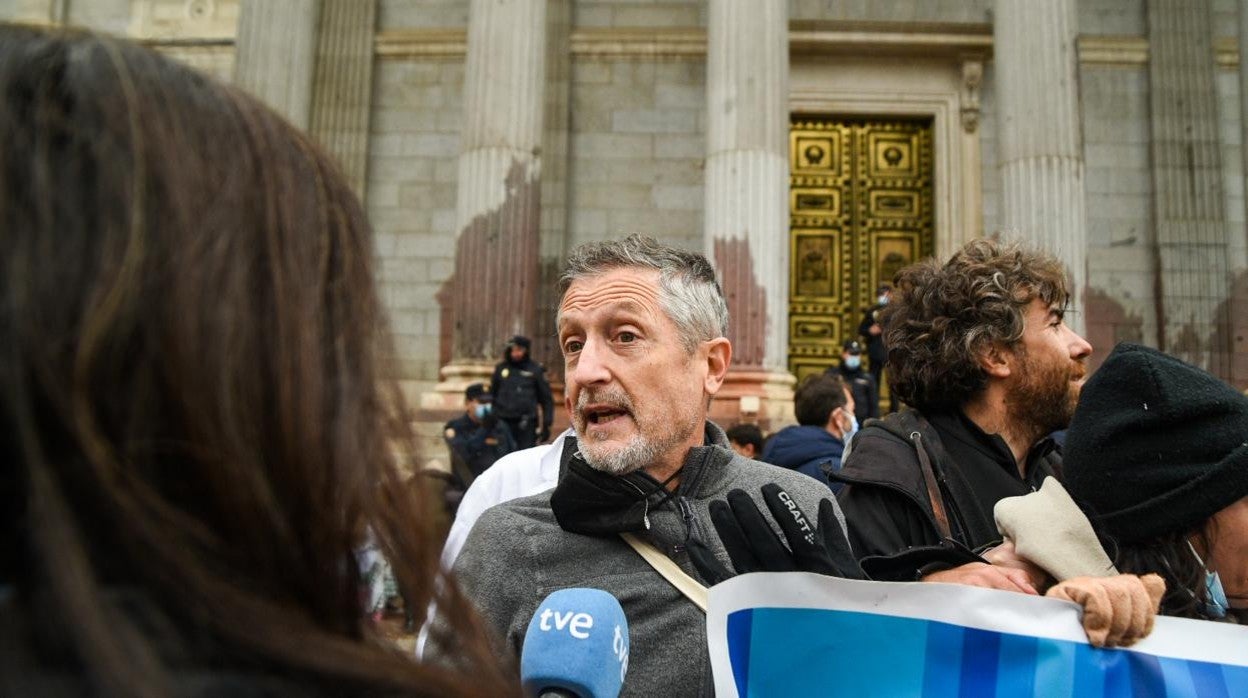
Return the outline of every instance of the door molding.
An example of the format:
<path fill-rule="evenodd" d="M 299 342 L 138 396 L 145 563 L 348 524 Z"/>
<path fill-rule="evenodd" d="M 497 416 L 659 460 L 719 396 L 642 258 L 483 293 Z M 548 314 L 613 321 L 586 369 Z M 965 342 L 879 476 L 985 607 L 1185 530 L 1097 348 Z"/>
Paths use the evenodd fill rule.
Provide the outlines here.
<path fill-rule="evenodd" d="M 915 58 L 828 57 L 824 56 L 794 57 L 790 72 L 790 112 L 796 115 L 877 116 L 884 118 L 909 117 L 929 117 L 933 119 L 934 179 L 934 247 L 937 259 L 949 258 L 962 244 L 983 234 L 983 207 L 978 109 L 983 56 L 978 53 L 955 58 L 941 57 L 930 60 Z"/>

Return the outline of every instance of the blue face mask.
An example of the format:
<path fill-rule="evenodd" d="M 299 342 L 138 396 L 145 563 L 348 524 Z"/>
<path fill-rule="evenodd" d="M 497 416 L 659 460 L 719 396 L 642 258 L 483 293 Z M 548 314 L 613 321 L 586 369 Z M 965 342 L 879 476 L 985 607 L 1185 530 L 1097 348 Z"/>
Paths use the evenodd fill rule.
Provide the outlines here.
<path fill-rule="evenodd" d="M 859 427 L 858 423 L 854 414 L 847 411 L 844 411 L 849 418 L 849 424 L 840 437 L 843 444 L 848 444 L 853 435 L 858 431 Z"/>
<path fill-rule="evenodd" d="M 1229 605 L 1224 589 L 1217 572 L 1209 572 L 1203 561 L 1189 541 L 1189 548 L 1200 565 L 1206 568 L 1205 580 L 1207 596 L 1205 603 L 1205 611 L 1211 618 L 1222 618 L 1226 616 Z"/>
<path fill-rule="evenodd" d="M 847 368 L 851 370 L 857 370 L 861 365 L 861 356 L 852 355 L 844 358 L 844 363 Z"/>
<path fill-rule="evenodd" d="M 877 297 L 877 301 L 879 305 L 887 305 L 889 300 L 889 296 L 885 295 L 881 295 Z"/>
<path fill-rule="evenodd" d="M 476 417 L 479 419 L 483 419 L 491 413 L 491 405 L 487 403 L 485 404 L 478 404 L 475 408 L 474 412 Z"/>

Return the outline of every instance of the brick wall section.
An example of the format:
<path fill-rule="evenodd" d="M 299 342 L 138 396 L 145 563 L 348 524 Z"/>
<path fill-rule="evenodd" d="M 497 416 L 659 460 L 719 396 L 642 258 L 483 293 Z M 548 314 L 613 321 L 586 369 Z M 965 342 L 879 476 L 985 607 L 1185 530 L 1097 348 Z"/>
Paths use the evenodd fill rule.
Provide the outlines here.
<path fill-rule="evenodd" d="M 573 26 L 591 28 L 614 27 L 678 27 L 705 26 L 706 0 L 573 0 Z"/>
<path fill-rule="evenodd" d="M 1081 35 L 1130 36 L 1145 36 L 1147 32 L 1147 21 L 1146 0 L 1077 0 L 1078 28 Z M 1229 0 L 1233 3 L 1237 0 Z"/>
<path fill-rule="evenodd" d="M 981 23 L 987 21 L 995 0 L 789 0 L 789 18 L 796 20 L 872 21 L 882 22 L 897 21 L 957 23 Z"/>
<path fill-rule="evenodd" d="M 468 22 L 470 0 L 378 0 L 378 29 L 383 31 L 393 29 L 446 29 L 465 28 Z"/>
<path fill-rule="evenodd" d="M 569 173 L 569 245 L 616 236 L 632 231 L 650 232 L 662 241 L 696 250 L 702 249 L 703 168 L 705 152 L 705 68 L 701 59 L 674 60 L 627 60 L 607 61 L 573 60 L 571 96 L 572 106 Z"/>
<path fill-rule="evenodd" d="M 378 260 L 378 277 L 383 300 L 390 313 L 395 338 L 400 376 L 409 380 L 432 382 L 438 378 L 441 322 L 436 294 L 454 269 L 456 184 L 462 102 L 463 64 L 459 61 L 378 60 L 374 72 L 373 111 L 370 124 L 369 158 L 366 206 L 375 231 Z"/>
<path fill-rule="evenodd" d="M 1117 341 L 1134 340 L 1156 345 L 1154 228 L 1150 163 L 1149 91 L 1147 68 L 1083 67 L 1080 73 L 1086 176 L 1086 205 L 1088 224 L 1088 287 L 1096 300 L 1088 304 L 1086 321 L 1089 338 L 1094 347 L 1092 366 L 1098 365 Z"/>

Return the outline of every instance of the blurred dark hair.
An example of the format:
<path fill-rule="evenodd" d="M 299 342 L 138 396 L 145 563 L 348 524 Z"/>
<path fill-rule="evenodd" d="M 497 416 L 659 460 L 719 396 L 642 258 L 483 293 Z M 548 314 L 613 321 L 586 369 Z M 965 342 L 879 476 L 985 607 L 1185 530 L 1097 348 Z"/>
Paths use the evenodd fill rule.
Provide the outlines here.
<path fill-rule="evenodd" d="M 747 445 L 753 445 L 755 455 L 761 455 L 764 442 L 764 436 L 758 425 L 742 423 L 733 426 L 726 431 L 726 437 L 732 442 L 742 446 Z"/>
<path fill-rule="evenodd" d="M 794 398 L 795 416 L 799 425 L 825 427 L 833 410 L 846 406 L 848 401 L 846 385 L 839 375 L 823 373 L 810 375 L 803 379 L 795 391 Z"/>
<path fill-rule="evenodd" d="M 959 406 L 983 388 L 988 377 L 979 363 L 980 352 L 995 344 L 1011 349 L 1022 339 L 1026 307 L 1036 298 L 1063 309 L 1068 299 L 1067 275 L 1060 261 L 1050 255 L 1015 244 L 1007 244 L 988 239 L 977 239 L 966 244 L 945 265 L 932 258 L 904 268 L 896 275 L 892 299 L 880 312 L 888 354 L 889 388 L 904 403 L 922 409 L 945 409 Z"/>
<path fill-rule="evenodd" d="M 1208 594 L 1205 582 L 1206 570 L 1188 545 L 1192 532 L 1172 532 L 1151 540 L 1119 545 L 1114 556 L 1114 561 L 1120 572 L 1140 575 L 1155 573 L 1162 577 L 1167 587 L 1159 608 L 1162 615 L 1209 620 L 1217 620 L 1205 611 Z M 1205 551 L 1211 549 L 1211 542 L 1216 533 L 1215 522 L 1208 520 L 1205 529 L 1194 535 Z M 1107 541 L 1107 547 L 1112 549 L 1113 541 Z"/>
<path fill-rule="evenodd" d="M 0 585 L 12 585 L 18 628 L 28 628 L 29 674 L 66 669 L 100 695 L 163 695 L 190 690 L 179 679 L 185 670 L 278 680 L 308 694 L 474 694 L 512 691 L 461 595 L 438 571 L 437 508 L 418 479 L 414 494 L 398 475 L 399 460 L 414 456 L 408 416 L 395 382 L 379 358 L 390 353 L 374 283 L 371 233 L 358 201 L 324 155 L 301 134 L 252 98 L 144 49 L 106 37 L 0 26 L 0 468 Z M 434 598 L 459 631 L 459 655 L 472 681 L 447 669 L 419 664 L 379 638 L 361 616 L 359 576 L 352 553 L 367 529 L 375 534 L 418 612 Z M 0 687 L 23 678 L 5 670 Z"/>

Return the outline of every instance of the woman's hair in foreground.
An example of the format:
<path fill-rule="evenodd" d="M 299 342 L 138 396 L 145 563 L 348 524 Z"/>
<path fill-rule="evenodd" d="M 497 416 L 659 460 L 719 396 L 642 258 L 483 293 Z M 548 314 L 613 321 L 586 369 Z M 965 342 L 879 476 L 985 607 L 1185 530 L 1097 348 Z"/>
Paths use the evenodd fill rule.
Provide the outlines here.
<path fill-rule="evenodd" d="M 1050 255 L 1017 245 L 979 238 L 967 244 L 946 263 L 931 259 L 906 267 L 896 275 L 891 302 L 881 311 L 885 345 L 889 351 L 890 388 L 904 403 L 922 409 L 941 409 L 957 407 L 985 386 L 987 377 L 979 362 L 979 353 L 995 343 L 1008 348 L 1022 340 L 1026 308 L 1036 297 L 1049 305 L 1064 307 L 1069 297 L 1065 271 L 1060 261 Z"/>
<path fill-rule="evenodd" d="M 9 604 L 26 617 L 32 657 L 80 673 L 97 694 L 162 695 L 188 690 L 177 680 L 183 667 L 292 681 L 305 693 L 438 695 L 510 691 L 463 597 L 438 573 L 437 504 L 400 481 L 398 461 L 414 455 L 406 410 L 380 358 L 390 351 L 373 279 L 371 234 L 359 203 L 326 157 L 303 136 L 255 100 L 145 49 L 88 34 L 0 26 L 0 468 L 0 584 L 14 587 Z M 354 550 L 371 529 L 420 617 L 432 597 L 462 635 L 448 640 L 472 677 L 417 663 L 379 637 L 362 617 Z"/>

